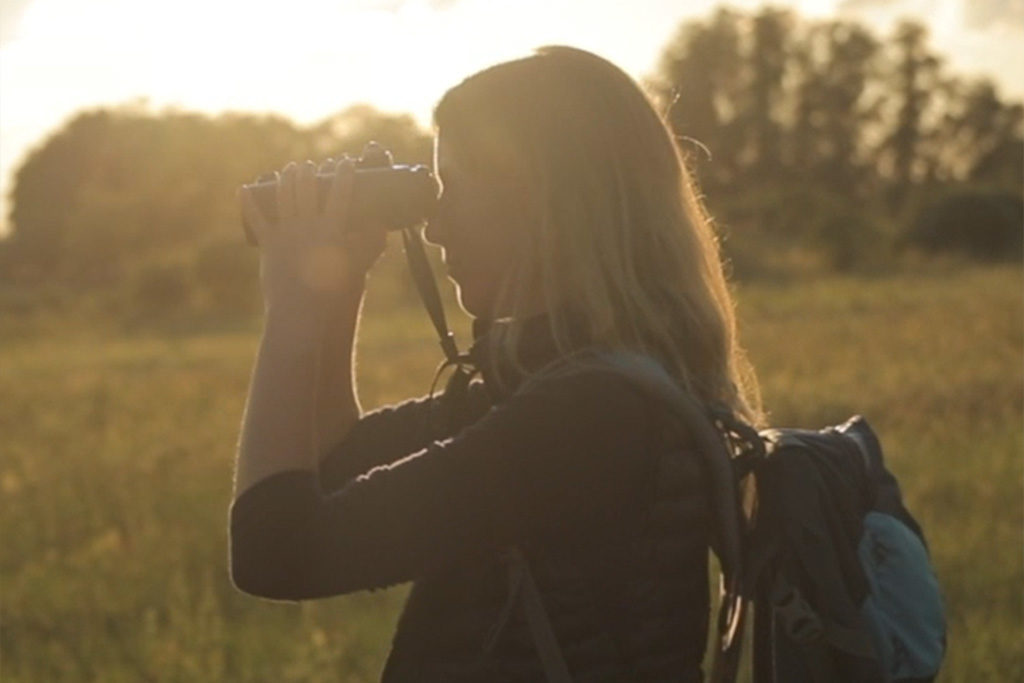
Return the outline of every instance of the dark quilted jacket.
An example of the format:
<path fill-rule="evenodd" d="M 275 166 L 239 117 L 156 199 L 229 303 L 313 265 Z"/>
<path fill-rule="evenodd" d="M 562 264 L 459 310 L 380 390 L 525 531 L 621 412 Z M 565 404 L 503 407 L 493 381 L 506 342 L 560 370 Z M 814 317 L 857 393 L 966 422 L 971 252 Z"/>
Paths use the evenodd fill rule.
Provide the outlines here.
<path fill-rule="evenodd" d="M 709 505 L 698 458 L 682 449 L 667 450 L 656 458 L 658 471 L 644 497 L 649 501 L 636 516 L 611 529 L 596 529 L 588 539 L 555 539 L 524 548 L 574 682 L 646 681 L 655 682 L 700 681 L 707 632 L 709 603 L 707 561 L 708 551 Z M 437 575 L 416 580 L 402 616 L 384 675 L 383 681 L 544 681 L 544 677 L 521 604 L 515 601 L 505 626 L 495 634 L 508 594 L 507 567 L 500 550 L 447 568 Z"/>
<path fill-rule="evenodd" d="M 456 417 L 434 400 L 419 399 L 368 414 L 322 466 L 317 481 L 309 473 L 285 472 L 264 480 L 242 495 L 232 507 L 232 572 L 242 590 L 276 598 L 298 599 L 384 586 L 410 578 L 414 583 L 399 622 L 382 678 L 384 682 L 429 681 L 520 682 L 545 680 L 520 603 L 510 600 L 506 556 L 509 539 L 524 550 L 574 681 L 700 681 L 709 612 L 708 560 L 709 506 L 699 459 L 667 428 L 658 408 L 617 380 L 587 377 L 562 383 L 538 395 L 549 402 L 540 416 L 521 411 L 497 443 L 516 442 L 528 431 L 537 455 L 510 454 L 512 462 L 537 460 L 525 490 L 510 513 L 515 532 L 472 535 L 458 526 L 472 523 L 475 511 L 469 508 L 450 518 L 451 535 L 469 538 L 439 560 L 428 561 L 431 548 L 415 547 L 426 531 L 405 538 L 400 552 L 383 555 L 379 567 L 353 568 L 352 556 L 373 554 L 373 540 L 343 528 L 354 516 L 362 529 L 373 524 L 365 509 L 399 509 L 416 489 L 381 485 L 375 499 L 351 488 L 355 476 L 389 461 L 399 483 L 404 454 L 416 452 L 445 433 L 459 434 L 466 426 L 485 423 L 508 402 L 513 411 L 517 387 L 499 390 L 485 366 L 483 382 L 474 382 Z M 272 576 L 246 576 L 246 566 L 280 566 L 281 561 L 260 562 L 259 554 L 277 546 L 277 557 L 299 555 L 294 572 Z M 427 450 L 413 464 L 423 468 L 411 485 L 431 486 L 429 461 L 445 457 Z M 610 465 L 596 459 L 610 439 L 616 444 Z M 487 490 L 478 498 L 454 497 L 467 505 L 489 506 Z M 577 432 L 570 428 L 575 410 L 591 429 Z M 549 359 L 538 344 L 533 352 L 538 363 Z M 543 418 L 552 411 L 560 414 L 552 427 Z M 574 489 L 575 475 L 592 484 Z M 431 545 L 447 542 L 444 535 L 432 538 Z M 324 507 L 307 503 L 323 495 Z M 394 533 L 384 521 L 377 532 Z M 323 529 L 305 534 L 322 520 Z"/>

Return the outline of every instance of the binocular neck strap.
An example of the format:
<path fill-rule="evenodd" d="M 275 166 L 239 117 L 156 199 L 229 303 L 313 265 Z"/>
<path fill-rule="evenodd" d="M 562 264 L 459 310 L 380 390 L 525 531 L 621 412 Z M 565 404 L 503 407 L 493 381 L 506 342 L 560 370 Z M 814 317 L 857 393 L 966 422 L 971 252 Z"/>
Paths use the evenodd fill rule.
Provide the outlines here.
<path fill-rule="evenodd" d="M 420 231 L 415 227 L 409 227 L 402 230 L 403 243 L 410 271 L 422 301 L 439 336 L 441 348 L 448 362 L 453 365 L 459 365 L 465 362 L 466 358 L 460 354 L 453 334 L 449 329 L 434 275 L 428 261 Z"/>

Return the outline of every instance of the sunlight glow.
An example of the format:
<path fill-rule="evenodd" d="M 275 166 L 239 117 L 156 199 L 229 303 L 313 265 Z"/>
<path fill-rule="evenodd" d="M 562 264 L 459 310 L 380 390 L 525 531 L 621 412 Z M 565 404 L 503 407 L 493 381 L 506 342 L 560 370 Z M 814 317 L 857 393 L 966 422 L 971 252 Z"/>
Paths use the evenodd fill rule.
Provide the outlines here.
<path fill-rule="evenodd" d="M 60 53 L 50 53 L 64 65 L 74 55 L 73 69 L 81 73 L 98 100 L 147 94 L 160 102 L 178 101 L 204 109 L 243 108 L 285 109 L 303 119 L 323 114 L 329 99 L 339 107 L 354 96 L 372 100 L 374 73 L 393 71 L 397 65 L 380 58 L 387 54 L 379 36 L 394 35 L 415 7 L 404 8 L 397 12 L 357 8 L 323 0 L 293 0 L 286 11 L 281 5 L 230 1 L 181 0 L 173 5 L 155 5 L 127 0 L 102 0 L 96 3 L 71 4 L 63 0 L 36 0 L 24 15 L 22 32 L 25 37 L 44 37 L 48 46 L 61 45 Z M 35 51 L 31 56 L 36 65 L 42 55 Z M 373 71 L 368 68 L 369 56 L 373 55 Z"/>
<path fill-rule="evenodd" d="M 302 125 L 316 121 L 361 101 L 386 111 L 409 111 L 422 123 L 428 123 L 431 107 L 443 91 L 477 69 L 552 43 L 570 44 L 600 53 L 641 79 L 653 70 L 660 50 L 682 20 L 707 13 L 718 4 L 712 0 L 486 0 L 291 0 L 287 3 L 255 3 L 250 0 L 180 0 L 174 4 L 130 0 L 31 0 L 0 48 L 0 185 L 5 201 L 11 172 L 26 150 L 78 109 L 144 99 L 155 106 L 171 105 L 212 113 L 228 110 L 281 112 Z M 915 16 L 930 23 L 938 48 L 948 50 L 954 60 L 1000 77 L 1009 91 L 1020 94 L 1024 79 L 1012 77 L 1024 62 L 1019 39 L 1024 27 L 1002 28 L 1003 33 L 970 33 L 963 27 L 964 0 L 862 0 L 854 4 L 837 0 L 778 0 L 806 16 L 861 18 L 877 26 L 888 24 L 897 16 Z M 746 11 L 766 4 L 761 0 L 734 0 L 728 4 Z M 4 207 L 0 216 L 0 233 L 7 214 Z"/>
<path fill-rule="evenodd" d="M 796 5 L 796 10 L 803 16 L 811 18 L 822 18 L 834 15 L 839 0 L 800 0 Z"/>

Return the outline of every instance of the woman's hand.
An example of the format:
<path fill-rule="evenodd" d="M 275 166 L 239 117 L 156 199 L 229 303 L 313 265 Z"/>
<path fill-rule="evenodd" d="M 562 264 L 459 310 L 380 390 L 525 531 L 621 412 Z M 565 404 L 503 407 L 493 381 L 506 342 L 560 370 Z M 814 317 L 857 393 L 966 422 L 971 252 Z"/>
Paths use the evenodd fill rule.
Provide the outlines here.
<path fill-rule="evenodd" d="M 319 171 L 335 174 L 322 211 L 318 206 L 316 170 L 312 163 L 288 164 L 276 178 L 278 220 L 271 222 L 262 214 L 249 190 L 243 189 L 240 198 L 244 216 L 261 247 L 261 279 L 266 309 L 263 332 L 247 400 L 236 470 L 236 491 L 240 493 L 259 480 L 278 472 L 294 469 L 315 470 L 322 454 L 342 440 L 359 417 L 359 408 L 352 376 L 352 350 L 366 273 L 385 247 L 384 229 L 359 225 L 357 231 L 350 230 L 347 220 L 353 183 L 353 162 L 346 159 L 339 162 L 328 160 Z"/>
<path fill-rule="evenodd" d="M 350 231 L 347 222 L 352 191 L 354 170 L 353 161 L 347 158 L 336 162 L 330 158 L 318 169 L 323 173 L 334 171 L 334 178 L 323 209 L 318 208 L 316 167 L 310 160 L 300 164 L 290 163 L 279 173 L 275 173 L 277 184 L 277 221 L 271 222 L 262 214 L 249 190 L 243 189 L 240 194 L 243 215 L 255 233 L 261 248 L 261 281 L 267 316 L 281 312 L 293 320 L 303 320 L 316 324 L 321 323 L 348 300 L 361 297 L 366 273 L 383 251 L 386 239 L 385 231 L 376 227 Z"/>

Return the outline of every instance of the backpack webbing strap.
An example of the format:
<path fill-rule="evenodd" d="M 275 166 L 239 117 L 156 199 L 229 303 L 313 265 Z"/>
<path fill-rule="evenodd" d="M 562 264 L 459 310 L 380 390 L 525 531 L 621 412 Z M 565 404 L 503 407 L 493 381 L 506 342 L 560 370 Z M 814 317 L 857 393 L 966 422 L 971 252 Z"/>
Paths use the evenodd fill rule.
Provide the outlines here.
<path fill-rule="evenodd" d="M 742 646 L 744 620 L 749 607 L 749 599 L 743 584 L 744 576 L 741 522 L 742 515 L 731 454 L 727 448 L 726 437 L 718 427 L 737 432 L 736 438 L 747 438 L 759 442 L 755 431 L 751 437 L 738 422 L 723 415 L 711 414 L 697 399 L 677 385 L 660 364 L 651 358 L 631 353 L 607 353 L 594 356 L 600 363 L 622 374 L 665 407 L 670 415 L 690 438 L 708 476 L 713 512 L 713 547 L 721 566 L 723 578 L 716 630 L 718 636 L 709 678 L 709 683 L 733 683 L 737 677 Z"/>
<path fill-rule="evenodd" d="M 523 606 L 536 648 L 549 683 L 572 683 L 572 679 L 553 630 L 538 589 L 527 561 L 518 547 L 513 547 L 508 551 L 509 561 L 510 581 L 520 584 Z"/>

